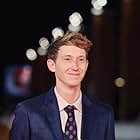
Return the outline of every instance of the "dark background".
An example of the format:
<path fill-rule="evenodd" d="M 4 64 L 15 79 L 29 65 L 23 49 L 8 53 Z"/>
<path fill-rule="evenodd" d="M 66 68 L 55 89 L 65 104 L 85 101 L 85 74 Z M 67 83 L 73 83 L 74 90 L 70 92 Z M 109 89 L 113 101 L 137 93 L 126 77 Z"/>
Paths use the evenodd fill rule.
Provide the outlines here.
<path fill-rule="evenodd" d="M 1 4 L 3 8 L 1 14 L 2 12 L 1 23 L 1 30 L 2 44 L 1 48 L 4 53 L 5 57 L 5 59 L 2 59 L 3 63 L 7 64 L 10 63 L 17 63 L 26 62 L 25 53 L 26 50 L 31 47 L 33 48 L 37 48 L 39 44 L 38 43 L 39 39 L 43 36 L 45 36 L 49 38 L 51 38 L 51 32 L 54 27 L 59 26 L 63 28 L 66 31 L 69 23 L 68 18 L 74 11 L 80 12 L 84 20 L 83 21 L 85 25 L 89 25 L 91 21 L 91 16 L 90 10 L 92 6 L 90 0 L 66 0 L 68 1 L 63 0 L 59 1 L 55 0 L 47 1 L 39 0 L 41 1 L 32 1 L 30 2 L 26 0 L 22 1 L 6 1 Z M 108 0 L 108 3 L 105 8 L 110 9 L 115 14 L 116 18 L 119 16 L 117 12 L 118 12 L 119 2 L 118 0 Z M 9 52 L 8 57 L 6 57 L 7 56 L 7 52 Z"/>
<path fill-rule="evenodd" d="M 37 49 L 39 38 L 46 36 L 50 41 L 52 37 L 51 33 L 52 29 L 58 26 L 62 27 L 66 31 L 69 23 L 68 18 L 74 11 L 80 12 L 83 18 L 83 23 L 85 26 L 85 31 L 89 38 L 94 42 L 95 46 L 91 53 L 90 60 L 90 66 L 83 84 L 83 90 L 88 92 L 89 96 L 94 99 L 100 100 L 111 105 L 114 108 L 116 120 L 131 120 L 136 119 L 139 115 L 140 107 L 139 109 L 140 103 L 139 101 L 140 97 L 140 86 L 139 82 L 140 78 L 140 65 L 139 63 L 140 57 L 139 53 L 140 49 L 140 44 L 139 42 L 140 38 L 139 31 L 140 19 L 139 8 L 140 4 L 139 0 L 132 0 L 128 1 L 124 0 L 108 0 L 108 4 L 104 8 L 104 13 L 100 16 L 93 16 L 90 11 L 92 6 L 90 0 L 68 0 L 58 1 L 54 0 L 48 1 L 32 1 L 32 2 L 24 0 L 25 1 L 5 1 L 0 5 L 3 7 L 1 11 L 1 53 L 0 57 L 1 65 L 0 63 L 1 99 L 1 113 L 12 105 L 7 105 L 9 101 L 3 90 L 4 73 L 6 66 L 17 64 L 30 64 L 33 69 L 31 88 L 31 96 L 35 96 L 40 94 L 47 90 L 50 86 L 54 84 L 53 78 L 42 61 L 42 58 L 38 57 L 35 61 L 31 62 L 27 59 L 25 53 L 27 49 L 32 48 Z M 125 78 L 126 85 L 120 88 L 115 86 L 114 80 L 119 77 Z"/>

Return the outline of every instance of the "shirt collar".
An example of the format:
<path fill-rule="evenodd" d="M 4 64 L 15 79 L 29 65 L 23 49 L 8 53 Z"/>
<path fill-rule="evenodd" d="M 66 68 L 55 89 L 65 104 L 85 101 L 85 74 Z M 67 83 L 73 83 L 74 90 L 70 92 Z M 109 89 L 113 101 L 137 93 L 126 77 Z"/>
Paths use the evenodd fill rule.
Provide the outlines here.
<path fill-rule="evenodd" d="M 79 98 L 76 100 L 77 101 L 72 104 L 69 104 L 66 100 L 65 101 L 61 95 L 60 97 L 60 95 L 57 91 L 55 86 L 54 90 L 58 103 L 59 111 L 62 112 L 60 111 L 64 110 L 64 108 L 68 105 L 74 105 L 77 111 L 81 112 L 82 114 L 82 100 L 81 102 L 82 98 L 82 94 L 80 91 L 80 95 Z"/>

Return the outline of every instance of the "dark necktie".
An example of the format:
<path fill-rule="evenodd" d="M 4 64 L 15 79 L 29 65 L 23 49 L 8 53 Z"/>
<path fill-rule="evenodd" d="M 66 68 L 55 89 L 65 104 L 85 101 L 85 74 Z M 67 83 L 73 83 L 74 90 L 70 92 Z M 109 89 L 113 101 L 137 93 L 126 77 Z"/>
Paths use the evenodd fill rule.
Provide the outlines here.
<path fill-rule="evenodd" d="M 68 116 L 68 117 L 65 127 L 65 136 L 66 140 L 77 140 L 77 130 L 74 114 L 74 106 L 72 106 L 68 105 L 64 110 L 65 110 Z"/>

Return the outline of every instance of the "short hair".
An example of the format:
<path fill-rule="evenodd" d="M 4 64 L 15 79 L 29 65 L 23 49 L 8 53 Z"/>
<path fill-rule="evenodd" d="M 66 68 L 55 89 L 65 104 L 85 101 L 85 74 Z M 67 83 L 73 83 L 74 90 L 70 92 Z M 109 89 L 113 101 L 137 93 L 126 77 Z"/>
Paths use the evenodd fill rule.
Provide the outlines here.
<path fill-rule="evenodd" d="M 91 41 L 83 34 L 79 32 L 67 32 L 63 35 L 65 36 L 59 37 L 51 42 L 51 43 L 47 51 L 47 59 L 49 59 L 56 60 L 59 48 L 64 45 L 68 46 L 69 45 L 73 45 L 77 47 L 85 50 L 87 57 L 88 55 L 88 53 L 92 45 L 93 45 Z"/>

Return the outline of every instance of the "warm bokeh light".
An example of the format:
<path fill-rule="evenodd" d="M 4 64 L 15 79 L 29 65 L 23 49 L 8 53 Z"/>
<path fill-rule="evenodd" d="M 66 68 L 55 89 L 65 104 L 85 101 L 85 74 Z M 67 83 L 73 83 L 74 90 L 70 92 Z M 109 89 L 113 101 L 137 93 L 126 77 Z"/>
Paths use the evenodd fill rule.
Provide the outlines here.
<path fill-rule="evenodd" d="M 37 49 L 37 53 L 41 56 L 46 55 L 47 49 L 41 48 L 43 47 L 38 47 Z"/>
<path fill-rule="evenodd" d="M 103 8 L 96 10 L 98 9 L 92 8 L 91 9 L 91 14 L 97 16 L 102 15 L 103 11 Z"/>
<path fill-rule="evenodd" d="M 75 27 L 75 26 L 79 26 L 83 21 L 83 19 L 80 13 L 78 12 L 74 12 L 73 14 L 69 16 L 69 20 L 71 24 L 71 25 Z"/>
<path fill-rule="evenodd" d="M 39 43 L 41 48 L 46 49 L 48 48 L 49 44 L 49 42 L 47 38 L 43 37 L 41 39 L 40 37 Z"/>
<path fill-rule="evenodd" d="M 54 39 L 58 38 L 60 36 L 61 38 L 64 34 L 64 31 L 61 29 L 63 28 L 57 27 L 52 30 L 52 35 Z"/>
<path fill-rule="evenodd" d="M 99 15 L 102 15 L 103 11 L 104 11 L 103 8 L 107 3 L 107 0 L 91 0 L 91 3 L 93 7 L 91 9 L 91 14 L 93 15 L 97 15 L 95 16 Z"/>
<path fill-rule="evenodd" d="M 107 0 L 97 0 L 98 4 L 102 6 L 105 6 L 107 4 Z"/>
<path fill-rule="evenodd" d="M 116 79 L 115 79 L 114 83 L 115 81 L 115 86 L 120 87 L 124 87 L 125 85 L 125 79 L 121 77 L 120 77 Z"/>
<path fill-rule="evenodd" d="M 73 13 L 69 16 L 69 20 L 70 24 L 68 26 L 68 30 L 76 32 L 79 32 L 81 29 L 81 25 L 83 21 L 83 19 L 80 13 L 79 12 L 75 12 Z"/>
<path fill-rule="evenodd" d="M 81 26 L 72 26 L 72 24 L 69 24 L 68 27 L 69 32 L 70 31 L 79 32 L 81 30 Z"/>
<path fill-rule="evenodd" d="M 35 60 L 37 58 L 37 54 L 35 50 L 31 48 L 27 50 L 26 53 L 27 58 L 31 61 Z"/>

